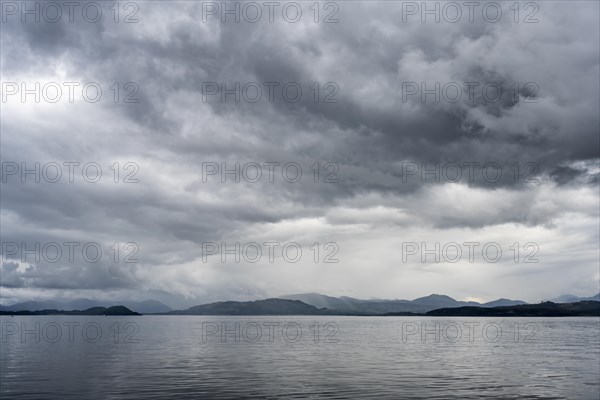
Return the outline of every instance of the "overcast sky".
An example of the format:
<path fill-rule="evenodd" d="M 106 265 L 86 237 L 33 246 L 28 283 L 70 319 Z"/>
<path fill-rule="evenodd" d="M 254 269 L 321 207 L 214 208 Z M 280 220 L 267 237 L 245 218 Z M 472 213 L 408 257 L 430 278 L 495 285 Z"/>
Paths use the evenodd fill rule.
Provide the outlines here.
<path fill-rule="evenodd" d="M 3 9 L 1 57 L 3 91 L 1 150 L 3 173 L 1 196 L 2 275 L 0 303 L 49 298 L 158 299 L 174 307 L 220 300 L 248 300 L 306 291 L 363 298 L 414 298 L 438 292 L 459 299 L 491 300 L 502 297 L 534 302 L 567 293 L 588 297 L 600 291 L 599 219 L 600 127 L 599 2 L 587 1 L 521 2 L 518 16 L 508 2 L 502 2 L 502 18 L 493 23 L 476 8 L 471 22 L 465 6 L 461 20 L 452 24 L 453 9 L 436 23 L 401 2 L 381 1 L 321 2 L 317 23 L 311 2 L 299 2 L 303 17 L 296 23 L 281 17 L 282 2 L 270 23 L 265 7 L 259 22 L 220 20 L 218 10 L 194 1 L 146 1 L 135 3 L 115 16 L 108 3 L 102 3 L 102 19 L 95 23 L 83 18 L 79 7 L 70 23 L 64 6 L 61 21 L 21 22 L 21 10 Z M 254 263 L 228 255 L 225 262 L 202 243 L 262 243 L 277 241 L 272 263 L 263 244 L 263 258 Z M 33 94 L 21 98 L 22 83 L 32 88 L 57 82 L 64 91 L 56 103 L 50 85 L 37 104 Z M 431 254 L 424 263 L 408 242 L 435 248 L 435 242 L 448 251 L 438 263 Z M 55 263 L 48 243 L 78 242 L 73 262 L 65 254 Z M 205 174 L 224 164 L 231 169 L 237 162 L 248 167 L 238 183 L 233 175 Z M 87 243 L 99 243 L 104 255 L 95 263 L 81 258 L 81 248 Z M 48 249 L 37 262 L 31 254 L 24 261 L 10 243 Z M 302 257 L 295 263 L 282 256 L 282 246 L 291 242 L 302 245 Z M 102 98 L 94 103 L 82 97 L 82 86 L 91 82 L 102 88 Z M 502 257 L 494 263 L 480 251 L 488 242 L 501 247 Z M 221 83 L 232 90 L 237 82 L 247 90 L 236 103 L 234 94 L 214 93 Z M 437 102 L 433 93 L 423 97 L 413 91 L 436 86 L 448 88 Z M 95 184 L 93 169 L 82 179 L 82 166 L 88 162 L 102 167 L 102 177 Z M 30 174 L 21 179 L 22 166 L 32 169 L 40 162 L 40 183 Z M 458 98 L 453 89 L 468 82 L 478 85 Z M 461 244 L 462 255 L 456 263 L 447 260 L 456 256 L 449 243 Z M 58 183 L 47 182 L 55 176 L 55 162 L 62 166 L 62 177 Z M 479 242 L 470 261 L 464 242 Z M 110 246 L 119 242 L 120 260 L 114 263 Z M 77 82 L 72 102 L 64 82 Z M 441 178 L 420 175 L 424 168 L 440 172 Z M 254 183 L 255 163 L 262 165 L 262 177 Z M 499 101 L 492 98 L 498 84 L 505 89 Z M 262 98 L 252 103 L 257 85 L 263 89 Z M 269 101 L 267 82 L 273 82 L 273 101 Z M 134 263 L 121 260 L 135 250 Z M 74 171 L 73 182 L 68 181 L 69 161 Z M 137 23 L 123 23 L 130 13 Z M 299 165 L 303 176 L 293 182 Z M 265 163 L 273 165 L 272 180 Z M 282 177 L 282 165 L 292 165 Z M 316 183 L 314 163 L 320 167 Z M 514 242 L 520 250 L 516 261 Z"/>

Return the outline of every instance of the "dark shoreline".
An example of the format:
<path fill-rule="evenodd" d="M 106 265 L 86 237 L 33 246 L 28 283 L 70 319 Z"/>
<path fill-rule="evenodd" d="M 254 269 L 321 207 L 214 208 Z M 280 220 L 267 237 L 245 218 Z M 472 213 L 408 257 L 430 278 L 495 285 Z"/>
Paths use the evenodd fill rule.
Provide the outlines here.
<path fill-rule="evenodd" d="M 94 307 L 84 310 L 73 310 L 69 311 L 61 310 L 41 310 L 31 311 L 27 310 L 15 311 L 0 311 L 0 315 L 34 316 L 45 315 L 65 315 L 88 316 L 141 316 L 142 314 L 133 311 L 123 306 L 113 306 L 108 308 L 102 307 Z"/>
<path fill-rule="evenodd" d="M 493 307 L 489 308 L 469 306 L 436 309 L 425 313 L 395 312 L 379 314 L 347 312 L 327 309 L 318 309 L 295 300 L 296 306 L 301 303 L 304 309 L 299 312 L 248 307 L 248 304 L 254 304 L 258 302 L 247 302 L 243 303 L 226 302 L 228 306 L 225 310 L 219 306 L 225 303 L 215 303 L 208 305 L 193 307 L 187 310 L 180 310 L 163 313 L 152 313 L 142 314 L 134 312 L 124 306 L 102 307 L 95 307 L 85 310 L 66 311 L 62 310 L 14 311 L 0 311 L 0 315 L 34 316 L 41 315 L 69 315 L 92 316 L 108 316 L 177 315 L 232 316 L 352 316 L 377 317 L 600 317 L 600 301 L 584 301 L 573 303 L 560 303 L 546 302 L 535 304 Z M 234 308 L 232 304 L 239 306 Z"/>

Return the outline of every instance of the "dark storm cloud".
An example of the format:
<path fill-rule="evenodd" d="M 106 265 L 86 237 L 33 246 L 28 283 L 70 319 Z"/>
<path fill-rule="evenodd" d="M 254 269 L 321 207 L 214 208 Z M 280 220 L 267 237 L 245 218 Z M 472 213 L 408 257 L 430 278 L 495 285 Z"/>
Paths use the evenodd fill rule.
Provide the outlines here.
<path fill-rule="evenodd" d="M 140 82 L 139 105 L 117 108 L 144 129 L 172 137 L 168 144 L 174 147 L 190 145 L 178 135 L 183 127 L 177 117 L 165 111 L 165 98 L 178 98 L 202 92 L 202 82 L 223 82 L 230 86 L 235 82 L 300 82 L 306 88 L 322 75 L 339 85 L 338 104 L 316 103 L 306 94 L 298 104 L 279 100 L 272 104 L 251 104 L 214 101 L 202 104 L 196 96 L 191 105 L 199 110 L 210 106 L 218 116 L 247 121 L 250 114 L 258 114 L 265 137 L 279 138 L 279 144 L 288 141 L 298 125 L 319 131 L 324 142 L 328 142 L 327 129 L 332 127 L 347 132 L 323 156 L 335 160 L 337 155 L 351 154 L 354 165 L 383 168 L 379 161 L 405 160 L 431 162 L 442 160 L 463 161 L 469 153 L 481 160 L 494 160 L 506 166 L 515 162 L 537 162 L 547 173 L 559 164 L 598 157 L 598 116 L 593 114 L 578 115 L 577 95 L 561 88 L 553 88 L 540 78 L 540 99 L 557 98 L 564 110 L 570 107 L 574 119 L 561 126 L 537 114 L 542 104 L 522 104 L 536 121 L 511 133 L 503 127 L 486 127 L 469 115 L 469 111 L 477 110 L 492 119 L 503 120 L 517 105 L 508 95 L 498 102 L 485 101 L 479 93 L 471 105 L 456 104 L 416 103 L 417 111 L 400 102 L 403 81 L 418 81 L 419 76 L 406 74 L 405 64 L 417 48 L 425 65 L 446 64 L 447 77 L 459 82 L 499 83 L 507 86 L 515 82 L 524 83 L 524 74 L 515 68 L 499 72 L 499 65 L 482 66 L 455 53 L 461 41 L 489 42 L 488 49 L 502 38 L 499 31 L 507 27 L 483 22 L 476 24 L 409 24 L 399 27 L 398 35 L 384 36 L 362 17 L 360 4 L 343 10 L 344 20 L 334 26 L 319 27 L 299 36 L 300 26 L 271 27 L 260 24 L 208 24 L 209 29 L 219 32 L 215 40 L 205 40 L 189 27 L 199 23 L 200 5 L 187 6 L 194 17 L 182 24 L 167 24 L 166 38 L 154 36 L 141 38 L 135 30 L 148 29 L 154 14 L 167 6 L 162 4 L 143 4 L 151 19 L 123 30 L 125 35 L 107 35 L 113 27 L 108 21 L 103 24 L 57 24 L 55 31 L 69 34 L 49 34 L 43 30 L 19 26 L 33 54 L 42 41 L 50 41 L 59 48 L 49 57 L 63 58 L 60 48 L 68 49 L 68 63 L 85 77 L 100 79 L 106 82 Z M 390 89 L 383 92 L 385 105 L 366 95 L 356 96 L 357 90 L 370 83 L 373 78 Z M 383 23 L 398 22 L 400 9 L 391 5 L 368 8 Z M 329 57 L 334 48 L 337 66 L 321 71 L 318 62 Z M 273 113 L 287 121 L 275 134 Z M 588 83 L 597 85 L 597 78 L 583 70 Z M 597 95 L 586 99 L 590 107 L 599 105 Z M 78 44 L 62 41 L 63 36 L 81 38 Z M 452 39 L 431 40 L 439 31 Z M 521 100 L 533 96 L 524 88 L 520 88 Z M 353 153 L 357 147 L 366 150 L 365 158 Z M 539 23 L 542 29 L 550 29 L 551 19 Z M 563 66 L 549 66 L 549 71 L 562 72 Z M 293 151 L 315 153 L 302 146 Z M 578 79 L 578 71 L 572 70 L 570 79 Z M 201 126 L 196 133 L 202 138 Z M 514 48 L 515 58 L 521 54 Z"/>

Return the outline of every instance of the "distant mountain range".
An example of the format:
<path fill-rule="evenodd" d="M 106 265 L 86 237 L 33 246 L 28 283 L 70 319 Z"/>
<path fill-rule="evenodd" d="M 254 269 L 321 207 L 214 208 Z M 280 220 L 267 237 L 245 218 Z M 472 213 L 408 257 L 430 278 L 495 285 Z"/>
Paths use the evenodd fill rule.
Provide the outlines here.
<path fill-rule="evenodd" d="M 126 301 L 113 301 L 110 305 L 118 304 L 130 312 L 142 314 L 181 315 L 412 315 L 432 315 L 432 311 L 444 313 L 439 315 L 451 315 L 454 310 L 465 315 L 497 315 L 498 309 L 518 307 L 509 313 L 527 311 L 526 302 L 520 300 L 500 299 L 485 303 L 469 301 L 458 301 L 446 295 L 434 294 L 412 300 L 365 300 L 347 297 L 335 297 L 314 293 L 304 293 L 254 301 L 224 301 L 194 306 L 184 310 L 174 310 L 162 303 L 155 300 L 148 300 L 140 302 Z M 88 299 L 79 299 L 68 302 L 50 301 L 34 301 L 19 303 L 4 307 L 0 306 L 0 312 L 9 313 L 23 311 L 35 315 L 36 311 L 64 313 L 75 310 L 86 310 L 109 307 L 109 304 Z M 544 304 L 589 302 L 594 303 L 600 302 L 600 294 L 590 297 L 579 297 L 571 295 L 564 295 Z M 535 312 L 571 315 L 567 309 L 551 310 L 547 307 L 540 311 L 532 311 L 536 316 Z M 496 311 L 484 311 L 492 308 Z M 575 312 L 581 312 L 578 308 Z"/>
<path fill-rule="evenodd" d="M 272 298 L 263 300 L 244 302 L 228 301 L 214 303 L 192 307 L 186 310 L 180 310 L 164 313 L 168 315 L 243 315 L 247 316 L 256 315 L 357 315 L 366 316 L 370 315 L 389 316 L 497 316 L 510 317 L 523 316 L 540 317 L 544 316 L 551 317 L 576 316 L 600 316 L 600 301 L 585 301 L 561 304 L 549 302 L 545 302 L 538 304 L 524 304 L 497 306 L 465 306 L 436 308 L 427 312 L 412 312 L 402 311 L 383 313 L 377 313 L 354 310 L 350 311 L 337 309 L 319 308 L 305 303 L 299 300 L 281 299 Z M 417 304 L 434 303 L 440 304 L 449 301 L 446 296 L 433 295 L 415 300 Z M 500 303 L 513 301 L 500 299 Z M 371 311 L 373 308 L 364 308 Z M 495 302 L 485 303 L 490 304 Z"/>
<path fill-rule="evenodd" d="M 600 301 L 600 293 L 599 293 L 594 296 L 590 297 L 580 297 L 573 295 L 569 294 L 565 294 L 558 297 L 550 300 L 551 302 L 558 303 L 571 303 L 583 301 Z"/>
<path fill-rule="evenodd" d="M 119 304 L 124 306 L 134 312 L 142 314 L 161 313 L 172 311 L 170 307 L 156 300 L 147 300 L 139 302 L 133 301 L 118 301 L 118 300 L 107 302 L 88 299 L 75 299 L 75 300 L 63 302 L 59 301 L 29 301 L 15 304 L 8 306 L 0 306 L 0 311 L 20 311 L 61 310 L 65 311 L 80 310 L 84 310 L 97 307 L 108 307 L 115 304 Z"/>
<path fill-rule="evenodd" d="M 527 304 L 526 302 L 519 300 L 500 299 L 486 303 L 458 301 L 448 296 L 444 295 L 434 294 L 412 300 L 364 300 L 347 297 L 341 297 L 337 298 L 316 293 L 307 293 L 282 296 L 280 298 L 284 299 L 297 300 L 316 307 L 320 309 L 324 308 L 352 313 L 369 314 L 379 314 L 409 312 L 414 313 L 424 313 L 435 309 L 453 307 L 461 307 L 465 306 L 484 307 L 511 306 L 516 305 Z"/>

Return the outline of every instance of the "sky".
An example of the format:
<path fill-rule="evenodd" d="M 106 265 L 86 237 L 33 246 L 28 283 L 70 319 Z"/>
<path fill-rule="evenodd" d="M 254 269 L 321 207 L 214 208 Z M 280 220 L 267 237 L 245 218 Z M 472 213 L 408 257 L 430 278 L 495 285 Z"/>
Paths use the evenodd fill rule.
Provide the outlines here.
<path fill-rule="evenodd" d="M 176 307 L 222 300 L 249 300 L 306 292 L 362 298 L 411 299 L 437 292 L 459 299 L 488 301 L 503 297 L 534 302 L 568 293 L 588 297 L 600 292 L 599 214 L 600 210 L 600 75 L 599 2 L 589 1 L 551 1 L 498 3 L 502 17 L 483 3 L 471 10 L 457 2 L 460 16 L 445 2 L 438 2 L 439 22 L 414 2 L 358 1 L 280 3 L 271 11 L 261 2 L 228 2 L 231 10 L 240 9 L 239 22 L 223 11 L 221 3 L 193 1 L 144 1 L 121 3 L 117 14 L 111 3 L 98 1 L 72 10 L 58 1 L 61 14 L 40 4 L 39 22 L 17 5 L 2 3 L 1 60 L 2 99 L 0 153 L 2 159 L 0 304 L 43 299 L 156 299 Z"/>

